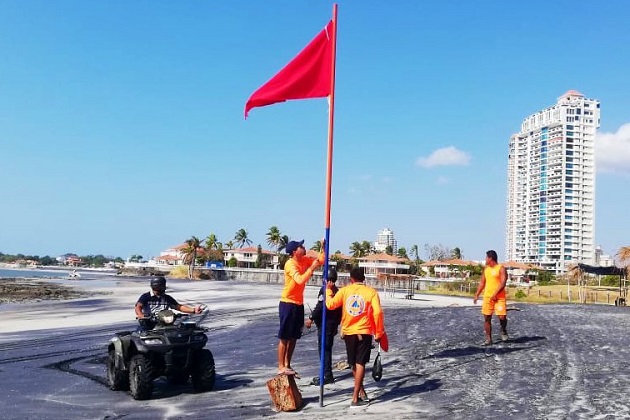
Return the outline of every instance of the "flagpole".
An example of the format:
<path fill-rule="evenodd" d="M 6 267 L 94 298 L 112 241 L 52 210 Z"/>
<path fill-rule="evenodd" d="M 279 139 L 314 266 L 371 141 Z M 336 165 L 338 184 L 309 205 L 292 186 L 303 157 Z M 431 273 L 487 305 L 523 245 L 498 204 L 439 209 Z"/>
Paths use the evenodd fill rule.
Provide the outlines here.
<path fill-rule="evenodd" d="M 326 326 L 326 291 L 329 268 L 330 223 L 331 205 L 332 177 L 333 145 L 334 121 L 335 87 L 336 52 L 337 32 L 337 17 L 338 5 L 333 3 L 332 31 L 331 38 L 332 43 L 331 60 L 331 79 L 329 103 L 328 130 L 327 160 L 326 181 L 325 220 L 325 241 L 324 252 L 325 256 L 324 263 L 322 290 L 323 294 L 323 302 L 321 328 L 320 371 L 320 395 L 319 397 L 320 407 L 323 407 L 324 378 Z"/>

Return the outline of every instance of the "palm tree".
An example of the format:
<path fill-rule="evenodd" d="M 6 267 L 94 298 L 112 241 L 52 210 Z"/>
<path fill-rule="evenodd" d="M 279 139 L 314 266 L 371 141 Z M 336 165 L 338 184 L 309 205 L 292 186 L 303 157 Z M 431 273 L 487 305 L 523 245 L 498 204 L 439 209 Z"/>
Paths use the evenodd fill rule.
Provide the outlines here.
<path fill-rule="evenodd" d="M 290 241 L 288 236 L 286 235 L 284 235 L 279 238 L 278 249 L 279 252 L 284 249 L 285 249 L 288 244 Z"/>
<path fill-rule="evenodd" d="M 189 264 L 188 275 L 191 280 L 192 279 L 195 265 L 197 257 L 197 252 L 200 247 L 201 243 L 198 237 L 192 236 L 191 238 L 185 241 L 186 247 L 182 251 L 185 263 Z"/>
<path fill-rule="evenodd" d="M 234 240 L 236 245 L 240 248 L 242 248 L 246 245 L 251 245 L 252 241 L 248 238 L 248 233 L 244 228 L 240 228 L 235 234 Z"/>
<path fill-rule="evenodd" d="M 627 269 L 628 276 L 630 276 L 630 246 L 624 246 L 626 247 L 621 247 L 618 251 L 616 256 L 622 265 L 626 266 L 626 271 Z"/>
<path fill-rule="evenodd" d="M 234 245 L 233 241 L 232 240 L 228 240 L 225 244 L 225 247 L 228 249 L 233 249 Z"/>
<path fill-rule="evenodd" d="M 405 247 L 400 247 L 397 252 L 397 255 L 401 258 L 407 259 L 408 260 L 409 258 Z"/>
<path fill-rule="evenodd" d="M 359 258 L 363 256 L 363 251 L 359 242 L 355 241 L 349 247 L 350 252 L 353 257 L 355 258 Z"/>
<path fill-rule="evenodd" d="M 455 247 L 451 252 L 451 255 L 453 259 L 462 259 L 462 253 L 460 248 L 459 247 Z"/>
<path fill-rule="evenodd" d="M 322 240 L 317 240 L 319 241 L 314 242 L 310 249 L 318 252 L 322 252 L 323 250 L 322 244 Z"/>
<path fill-rule="evenodd" d="M 267 244 L 271 247 L 276 248 L 276 250 L 279 250 L 279 248 L 281 240 L 281 233 L 278 227 L 274 225 L 269 228 L 269 230 L 266 235 L 267 237 Z"/>
<path fill-rule="evenodd" d="M 367 255 L 374 253 L 375 251 L 371 242 L 369 241 L 364 240 L 363 242 L 362 240 L 361 247 L 363 248 L 364 252 L 364 256 Z"/>
<path fill-rule="evenodd" d="M 210 233 L 206 239 L 205 240 L 205 245 L 207 249 L 211 250 L 216 249 L 220 249 L 222 248 L 222 244 L 218 241 L 216 236 L 214 233 Z"/>

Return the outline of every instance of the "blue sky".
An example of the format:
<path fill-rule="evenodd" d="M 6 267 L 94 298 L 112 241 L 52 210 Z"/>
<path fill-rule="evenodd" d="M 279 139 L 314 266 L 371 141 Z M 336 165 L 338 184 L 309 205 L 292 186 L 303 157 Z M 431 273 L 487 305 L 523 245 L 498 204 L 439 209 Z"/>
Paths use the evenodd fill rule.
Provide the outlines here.
<path fill-rule="evenodd" d="M 51 255 L 66 253 L 151 256 L 194 235 L 203 239 L 212 232 L 225 243 L 244 227 L 255 244 L 265 244 L 267 230 L 275 224 L 285 235 L 311 243 L 324 236 L 327 100 L 295 101 L 252 110 L 248 120 L 243 120 L 243 108 L 248 96 L 295 56 L 331 18 L 332 2 L 287 0 L 175 1 L 4 1 L 0 15 L 0 221 L 0 252 Z M 624 188 L 630 179 L 630 56 L 626 53 L 630 40 L 630 3 L 623 1 L 412 1 L 339 1 L 335 140 L 330 250 L 348 253 L 352 241 L 375 240 L 378 230 L 389 226 L 402 246 L 430 244 L 461 248 L 465 258 L 481 260 L 487 248 L 504 255 L 507 142 L 526 116 L 551 105 L 570 88 L 601 101 L 600 140 L 597 144 L 596 241 L 609 255 L 628 244 L 627 213 L 630 201 Z"/>

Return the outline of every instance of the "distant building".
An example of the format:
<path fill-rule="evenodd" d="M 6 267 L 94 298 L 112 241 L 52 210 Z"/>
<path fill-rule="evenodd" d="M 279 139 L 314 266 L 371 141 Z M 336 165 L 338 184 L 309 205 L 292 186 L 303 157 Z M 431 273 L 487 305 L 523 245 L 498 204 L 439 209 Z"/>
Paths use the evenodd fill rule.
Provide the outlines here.
<path fill-rule="evenodd" d="M 558 274 L 565 273 L 569 265 L 578 263 L 593 264 L 595 256 L 595 179 L 594 146 L 596 131 L 600 124 L 600 101 L 586 98 L 579 92 L 571 90 L 559 97 L 556 104 L 525 118 L 518 133 L 511 136 L 509 143 L 506 233 L 506 260 L 535 265 Z"/>
<path fill-rule="evenodd" d="M 597 266 L 606 267 L 610 267 L 614 265 L 614 263 L 613 258 L 609 255 L 607 255 L 603 254 L 603 251 L 601 246 L 597 246 L 596 250 L 595 251 L 595 258 L 594 265 Z"/>
<path fill-rule="evenodd" d="M 380 274 L 407 274 L 410 267 L 408 260 L 394 255 L 389 255 L 385 253 L 378 254 L 371 254 L 361 258 L 358 257 L 359 267 L 363 267 L 366 275 L 372 275 L 377 276 Z"/>
<path fill-rule="evenodd" d="M 227 265 L 230 259 L 235 258 L 237 261 L 237 267 L 244 268 L 254 268 L 258 257 L 258 247 L 246 247 L 242 248 L 224 250 L 224 255 L 225 265 Z M 261 255 L 260 268 L 276 268 L 278 265 L 278 255 L 272 251 L 261 249 Z"/>
<path fill-rule="evenodd" d="M 396 254 L 398 250 L 397 246 L 397 242 L 394 236 L 394 232 L 389 229 L 390 228 L 386 228 L 378 232 L 376 241 L 374 244 L 374 249 L 378 252 L 385 252 L 389 245 L 392 249 L 392 253 Z"/>

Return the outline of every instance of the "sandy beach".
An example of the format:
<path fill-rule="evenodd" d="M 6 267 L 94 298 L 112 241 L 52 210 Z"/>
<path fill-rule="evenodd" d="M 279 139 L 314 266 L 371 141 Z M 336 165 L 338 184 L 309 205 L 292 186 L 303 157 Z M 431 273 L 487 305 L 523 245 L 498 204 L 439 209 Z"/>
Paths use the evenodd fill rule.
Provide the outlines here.
<path fill-rule="evenodd" d="M 209 344 L 216 360 L 217 380 L 214 392 L 195 394 L 190 385 L 173 387 L 158 379 L 152 401 L 135 401 L 125 392 L 111 392 L 105 385 L 105 347 L 114 332 L 136 328 L 132 308 L 138 296 L 147 289 L 147 280 L 111 278 L 78 285 L 92 295 L 76 299 L 0 304 L 0 363 L 6 391 L 0 405 L 6 418 L 25 419 L 124 418 L 128 419 L 301 417 L 308 418 L 384 417 L 400 419 L 435 418 L 548 418 L 611 418 L 630 415 L 630 406 L 621 396 L 630 390 L 630 376 L 627 371 L 630 342 L 627 333 L 630 322 L 630 310 L 613 306 L 509 305 L 511 342 L 482 347 L 482 322 L 479 310 L 469 299 L 416 295 L 412 301 L 401 296 L 382 295 L 391 350 L 383 354 L 384 378 L 378 383 L 366 376 L 366 389 L 372 400 L 367 408 L 350 408 L 352 378 L 349 370 L 335 371 L 336 382 L 325 387 L 323 408 L 319 403 L 319 388 L 308 384 L 319 372 L 315 333 L 307 332 L 297 345 L 293 364 L 302 377 L 297 381 L 306 403 L 298 413 L 274 413 L 265 383 L 276 373 L 277 304 L 281 286 L 268 284 L 174 280 L 169 281 L 169 292 L 183 303 L 206 303 L 212 312 L 203 324 L 208 328 Z M 334 346 L 333 362 L 346 360 L 344 343 L 337 338 Z M 307 287 L 305 301 L 314 307 L 318 288 Z"/>

